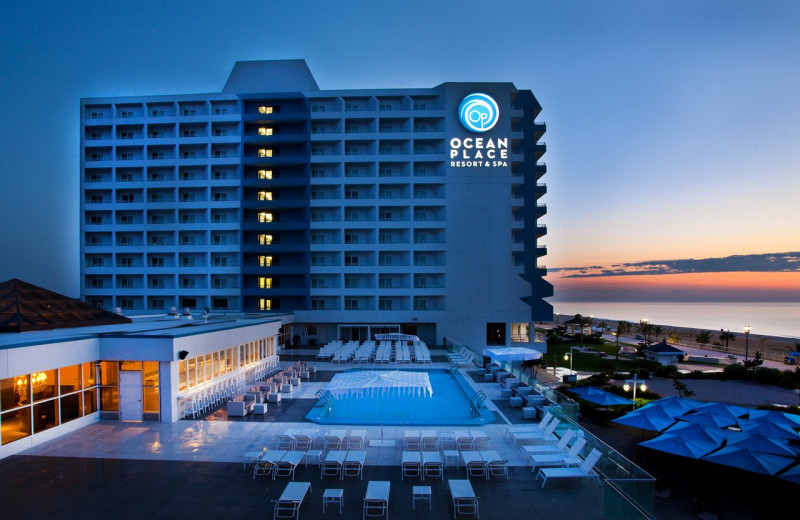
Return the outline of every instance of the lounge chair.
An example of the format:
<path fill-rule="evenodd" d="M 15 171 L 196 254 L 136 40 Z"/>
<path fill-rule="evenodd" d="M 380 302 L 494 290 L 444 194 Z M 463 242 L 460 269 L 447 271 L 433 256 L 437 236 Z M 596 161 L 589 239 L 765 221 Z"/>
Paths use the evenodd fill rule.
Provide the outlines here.
<path fill-rule="evenodd" d="M 491 461 L 486 464 L 486 476 L 487 480 L 493 476 L 505 476 L 506 480 L 510 479 L 509 478 L 508 469 L 508 460 L 501 460 L 497 461 Z"/>
<path fill-rule="evenodd" d="M 554 419 L 549 424 L 545 431 L 541 432 L 526 432 L 512 434 L 513 446 L 519 446 L 527 444 L 548 443 L 557 443 L 558 439 L 553 433 L 560 423 L 559 419 Z"/>
<path fill-rule="evenodd" d="M 389 497 L 390 489 L 390 482 L 386 481 L 369 481 L 363 503 L 363 509 L 362 520 L 366 520 L 367 517 L 384 517 L 384 514 L 388 518 Z"/>
<path fill-rule="evenodd" d="M 550 423 L 555 417 L 548 411 L 538 423 L 530 426 L 514 427 L 508 427 L 505 432 L 504 436 L 511 442 L 511 437 L 515 434 L 520 433 L 540 431 L 544 431 Z"/>
<path fill-rule="evenodd" d="M 401 474 L 401 480 L 403 480 L 407 477 L 418 477 L 422 478 L 422 460 L 421 453 L 417 451 L 402 451 Z"/>
<path fill-rule="evenodd" d="M 538 471 L 535 481 L 542 478 L 542 487 L 544 487 L 548 479 L 583 479 L 590 478 L 599 480 L 599 476 L 593 468 L 602 456 L 602 454 L 598 449 L 593 449 L 584 461 L 579 467 L 543 468 Z"/>
<path fill-rule="evenodd" d="M 559 453 L 568 450 L 568 446 L 569 444 L 575 436 L 575 430 L 569 429 L 562 435 L 557 444 L 528 445 L 523 447 L 523 449 L 528 455 L 541 454 Z"/>
<path fill-rule="evenodd" d="M 580 457 L 580 453 L 583 449 L 587 442 L 585 438 L 579 438 L 568 451 L 564 451 L 559 453 L 537 454 L 530 455 L 530 459 L 532 466 L 532 471 L 542 467 L 557 467 L 576 466 L 580 465 L 583 461 Z"/>
<path fill-rule="evenodd" d="M 448 482 L 453 502 L 454 510 L 454 518 L 459 514 L 474 514 L 479 519 L 479 513 L 478 498 L 475 493 L 469 480 L 451 479 Z"/>

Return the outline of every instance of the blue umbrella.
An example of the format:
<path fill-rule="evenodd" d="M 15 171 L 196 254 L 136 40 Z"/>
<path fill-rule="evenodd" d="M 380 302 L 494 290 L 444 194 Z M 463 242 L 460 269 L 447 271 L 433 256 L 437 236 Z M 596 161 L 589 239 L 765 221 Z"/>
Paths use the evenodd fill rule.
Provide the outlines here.
<path fill-rule="evenodd" d="M 582 396 L 581 399 L 603 406 L 613 406 L 634 404 L 634 402 L 619 396 L 606 392 L 602 394 L 591 394 Z"/>
<path fill-rule="evenodd" d="M 752 435 L 744 432 L 740 432 L 730 431 L 727 435 L 727 441 L 726 446 L 732 447 L 734 446 L 760 452 L 791 457 L 797 457 L 798 455 L 788 444 L 785 439 L 779 439 L 756 434 Z"/>
<path fill-rule="evenodd" d="M 609 393 L 597 387 L 591 386 L 584 386 L 578 387 L 568 389 L 568 391 L 574 394 L 583 396 L 588 395 L 600 395 Z"/>
<path fill-rule="evenodd" d="M 729 416 L 722 416 L 712 412 L 699 412 L 689 413 L 677 417 L 678 420 L 688 422 L 694 423 L 706 426 L 712 426 L 718 428 L 724 428 L 736 425 L 736 419 Z"/>
<path fill-rule="evenodd" d="M 661 431 L 673 424 L 675 419 L 658 406 L 652 407 L 645 406 L 613 420 L 613 422 L 650 431 Z"/>
<path fill-rule="evenodd" d="M 657 406 L 661 407 L 669 414 L 675 417 L 705 404 L 705 402 L 691 399 L 674 396 L 670 396 L 655 401 L 651 401 L 648 405 Z"/>
<path fill-rule="evenodd" d="M 729 418 L 738 418 L 747 415 L 750 411 L 750 409 L 743 407 L 724 403 L 710 402 L 696 408 L 691 412 L 706 412 L 713 413 L 719 416 Z"/>
<path fill-rule="evenodd" d="M 734 446 L 729 447 L 725 447 L 709 455 L 703 457 L 703 460 L 734 467 L 762 474 L 773 475 L 793 463 L 795 459 L 765 453 L 757 452 Z"/>
<path fill-rule="evenodd" d="M 710 442 L 714 443 L 718 446 L 722 444 L 727 438 L 726 432 L 719 428 L 714 427 L 710 428 L 694 423 L 682 422 L 678 422 L 664 431 L 663 434 L 672 434 L 679 435 L 690 440 L 694 440 Z"/>
<path fill-rule="evenodd" d="M 640 443 L 641 446 L 668 453 L 696 459 L 698 459 L 718 448 L 721 444 L 710 441 L 701 439 L 690 439 L 678 434 L 664 434 L 651 440 Z"/>
<path fill-rule="evenodd" d="M 750 421 L 740 420 L 739 424 L 742 430 L 747 433 L 761 435 L 774 438 L 778 438 L 800 440 L 800 436 L 795 430 L 790 427 L 779 424 L 759 421 Z"/>
<path fill-rule="evenodd" d="M 800 428 L 800 416 L 771 410 L 755 410 L 750 410 L 748 419 L 751 421 L 767 422 L 775 424 L 787 426 L 791 428 Z"/>
<path fill-rule="evenodd" d="M 798 484 L 800 484 L 800 465 L 797 465 L 778 475 L 777 476 L 782 479 Z"/>

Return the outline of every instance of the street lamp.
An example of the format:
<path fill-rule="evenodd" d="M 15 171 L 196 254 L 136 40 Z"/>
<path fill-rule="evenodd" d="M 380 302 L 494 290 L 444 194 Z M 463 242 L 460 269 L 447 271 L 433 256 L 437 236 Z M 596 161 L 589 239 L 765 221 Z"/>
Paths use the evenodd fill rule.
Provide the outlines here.
<path fill-rule="evenodd" d="M 558 328 L 559 322 L 559 313 L 556 312 L 555 314 L 556 318 L 556 325 Z"/>
<path fill-rule="evenodd" d="M 570 362 L 570 375 L 574 374 L 573 367 L 573 355 L 572 351 L 575 350 L 580 350 L 580 347 L 574 347 L 574 346 L 569 348 L 569 352 L 564 354 L 564 361 L 569 360 Z"/>
<path fill-rule="evenodd" d="M 647 387 L 644 381 L 638 379 L 638 374 L 634 373 L 633 379 L 626 380 L 623 386 L 624 391 L 627 392 L 631 390 L 631 386 L 633 389 L 633 397 L 634 405 L 635 407 L 636 398 L 637 384 L 641 391 L 646 391 Z"/>
<path fill-rule="evenodd" d="M 645 317 L 641 319 L 642 328 L 644 333 L 645 333 L 645 342 L 649 344 L 649 319 Z"/>
<path fill-rule="evenodd" d="M 745 361 L 747 364 L 749 355 L 748 357 L 749 338 L 749 334 L 751 330 L 751 326 L 746 324 L 743 328 L 745 335 Z"/>

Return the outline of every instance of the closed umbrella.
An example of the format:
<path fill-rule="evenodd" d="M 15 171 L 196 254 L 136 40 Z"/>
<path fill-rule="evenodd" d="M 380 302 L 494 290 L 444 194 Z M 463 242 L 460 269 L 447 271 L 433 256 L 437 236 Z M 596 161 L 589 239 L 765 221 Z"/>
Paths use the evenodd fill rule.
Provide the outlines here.
<path fill-rule="evenodd" d="M 709 455 L 703 457 L 703 460 L 742 469 L 748 471 L 769 475 L 773 475 L 795 462 L 795 459 L 780 456 L 766 453 L 758 452 L 735 446 L 725 447 Z"/>

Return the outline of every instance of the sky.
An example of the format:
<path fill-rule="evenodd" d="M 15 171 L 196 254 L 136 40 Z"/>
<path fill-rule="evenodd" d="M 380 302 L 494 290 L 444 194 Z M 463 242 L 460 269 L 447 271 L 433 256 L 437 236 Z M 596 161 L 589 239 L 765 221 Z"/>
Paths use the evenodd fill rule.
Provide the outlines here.
<path fill-rule="evenodd" d="M 431 87 L 447 81 L 512 81 L 519 89 L 531 89 L 544 109 L 537 120 L 546 122 L 547 203 L 548 255 L 542 259 L 552 272 L 557 297 L 579 298 L 615 276 L 571 278 L 560 269 L 800 251 L 800 128 L 800 3 L 795 0 L 630 0 L 402 1 L 148 1 L 15 2 L 0 0 L 0 94 L 3 98 L 0 132 L 0 217 L 5 224 L 0 259 L 0 280 L 16 277 L 74 297 L 79 297 L 79 102 L 82 97 L 220 92 L 236 60 L 305 58 L 321 89 Z M 777 279 L 759 290 L 776 287 L 800 300 L 797 267 L 768 275 Z M 618 277 L 628 287 L 664 283 L 683 273 Z M 715 275 L 746 291 L 764 272 Z M 696 283 L 713 292 L 720 282 L 704 272 Z M 627 294 L 620 285 L 605 290 L 607 299 Z"/>

